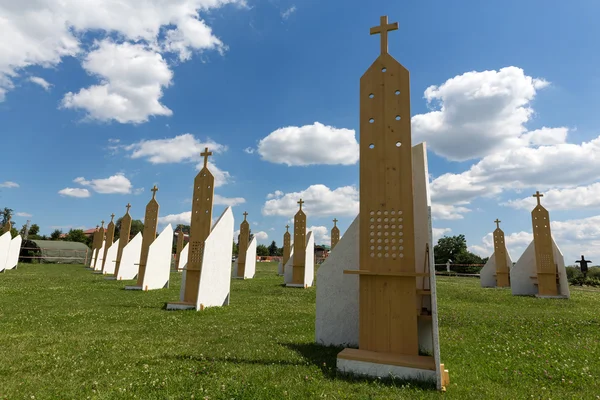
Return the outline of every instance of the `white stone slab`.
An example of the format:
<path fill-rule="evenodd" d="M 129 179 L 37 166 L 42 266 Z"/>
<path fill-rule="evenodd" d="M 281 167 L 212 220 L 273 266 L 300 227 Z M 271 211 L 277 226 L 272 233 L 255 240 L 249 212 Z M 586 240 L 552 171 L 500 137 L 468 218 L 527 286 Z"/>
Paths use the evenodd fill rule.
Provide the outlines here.
<path fill-rule="evenodd" d="M 92 270 L 94 269 L 94 262 L 95 256 L 97 252 L 97 249 L 93 249 L 92 251 L 92 255 L 89 261 L 89 265 L 90 266 L 86 267 Z"/>
<path fill-rule="evenodd" d="M 179 260 L 177 266 L 178 272 L 182 272 L 185 267 L 187 266 L 189 249 L 188 243 L 186 243 L 180 254 Z"/>
<path fill-rule="evenodd" d="M 285 267 L 284 274 L 284 281 L 287 287 L 301 287 L 305 288 L 312 287 L 314 282 L 314 235 L 312 231 L 308 231 L 306 236 L 305 259 L 304 280 L 302 284 L 296 284 L 292 283 L 293 279 L 293 262 L 294 258 L 292 253 Z"/>
<path fill-rule="evenodd" d="M 134 238 L 130 240 L 128 244 L 124 247 L 118 274 L 116 277 L 117 280 L 132 280 L 136 278 L 138 273 L 138 265 L 141 253 L 142 241 L 142 234 L 140 231 Z"/>
<path fill-rule="evenodd" d="M 284 270 L 285 266 L 283 264 L 283 258 L 279 261 L 278 266 L 278 275 L 280 276 L 284 276 Z M 290 253 L 290 258 L 294 257 L 293 256 L 293 243 L 291 243 L 290 246 L 291 246 Z"/>
<path fill-rule="evenodd" d="M 173 231 L 171 224 L 169 224 L 152 243 L 149 248 L 148 257 L 142 286 L 143 291 L 162 289 L 168 287 L 170 275 Z"/>
<path fill-rule="evenodd" d="M 117 239 L 109 248 L 107 252 L 107 256 L 106 260 L 104 264 L 103 274 L 110 275 L 114 274 L 116 265 L 116 261 L 119 244 L 120 239 Z"/>
<path fill-rule="evenodd" d="M 16 268 L 18 263 L 22 243 L 22 239 L 20 235 L 18 235 L 11 240 L 9 250 L 7 257 L 5 268 L 6 270 L 10 270 Z"/>
<path fill-rule="evenodd" d="M 104 240 L 103 239 L 101 248 L 98 251 L 98 255 L 96 263 L 94 266 L 94 271 L 101 271 L 102 269 L 102 265 L 104 257 L 104 251 L 106 244 L 106 240 Z"/>
<path fill-rule="evenodd" d="M 534 241 L 533 240 L 518 260 L 510 272 L 512 295 L 538 295 L 538 288 L 536 284 L 536 280 L 532 279 L 531 276 L 537 276 Z M 552 237 L 552 244 L 554 259 L 557 266 L 559 278 L 558 296 L 539 296 L 543 297 L 570 298 L 570 292 L 564 262 L 564 258 L 560 250 Z"/>
<path fill-rule="evenodd" d="M 337 366 L 340 371 L 361 375 L 388 377 L 392 375 L 404 379 L 421 379 L 434 381 L 438 389 L 441 389 L 441 379 L 437 301 L 431 220 L 431 203 L 430 199 L 426 149 L 425 142 L 413 147 L 413 176 L 415 239 L 415 259 L 417 272 L 429 272 L 430 278 L 417 278 L 417 289 L 430 289 L 431 294 L 422 305 L 431 312 L 432 319 L 418 319 L 419 349 L 432 355 L 436 366 L 436 370 L 426 370 L 337 358 Z M 336 250 L 330 254 L 317 271 L 317 278 L 315 339 L 318 344 L 351 347 L 357 347 L 359 340 L 359 275 L 344 274 L 343 270 L 359 270 L 359 216 L 357 216 L 336 246 Z M 430 248 L 427 256 L 426 248 Z"/>
<path fill-rule="evenodd" d="M 481 287 L 487 288 L 488 287 L 496 287 L 496 276 L 495 253 L 494 251 L 480 272 L 480 279 Z M 513 264 L 512 260 L 508 251 L 506 248 L 507 262 L 507 266 L 509 270 L 509 275 L 512 268 Z"/>
<path fill-rule="evenodd" d="M 239 278 L 238 273 L 238 265 L 237 261 L 234 261 L 232 267 L 232 278 L 237 279 L 250 279 L 254 278 L 256 269 L 256 248 L 257 246 L 256 237 L 254 237 L 249 244 L 246 253 L 245 263 L 244 276 Z"/>
<path fill-rule="evenodd" d="M 10 244 L 12 239 L 11 234 L 10 232 L 6 232 L 0 236 L 0 272 L 4 271 L 6 267 L 6 263 L 8 256 L 10 248 Z"/>

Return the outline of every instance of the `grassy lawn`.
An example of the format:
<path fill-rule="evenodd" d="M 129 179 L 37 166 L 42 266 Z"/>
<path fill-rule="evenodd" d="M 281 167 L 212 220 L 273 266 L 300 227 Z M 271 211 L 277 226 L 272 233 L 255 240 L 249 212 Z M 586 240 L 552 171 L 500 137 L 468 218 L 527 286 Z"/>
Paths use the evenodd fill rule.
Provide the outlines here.
<path fill-rule="evenodd" d="M 276 264 L 259 264 L 256 278 L 248 281 L 232 281 L 231 306 L 203 311 L 164 311 L 165 302 L 178 300 L 180 275 L 172 272 L 170 289 L 147 292 L 124 291 L 125 282 L 107 281 L 79 266 L 57 265 L 22 265 L 16 270 L 0 274 L 0 399 L 287 399 L 325 398 L 388 399 L 451 398 L 456 399 L 600 399 L 600 290 L 572 288 L 570 301 L 512 297 L 509 290 L 481 289 L 476 278 L 438 278 L 438 298 L 442 360 L 450 372 L 451 385 L 445 394 L 409 383 L 351 379 L 335 375 L 336 348 L 322 348 L 314 344 L 315 289 L 287 289 L 281 286 L 282 278 L 275 276 Z"/>

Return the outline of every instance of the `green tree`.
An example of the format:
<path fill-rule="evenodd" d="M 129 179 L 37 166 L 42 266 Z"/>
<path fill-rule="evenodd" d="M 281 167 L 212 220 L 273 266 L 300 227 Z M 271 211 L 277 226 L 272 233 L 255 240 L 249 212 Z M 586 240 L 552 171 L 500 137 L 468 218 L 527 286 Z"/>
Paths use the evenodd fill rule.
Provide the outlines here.
<path fill-rule="evenodd" d="M 65 238 L 66 241 L 74 242 L 78 242 L 82 243 L 87 244 L 89 238 L 85 235 L 83 230 L 79 229 L 70 229 Z"/>
<path fill-rule="evenodd" d="M 277 254 L 278 248 L 275 241 L 272 241 L 272 242 L 268 248 L 269 254 L 269 256 L 276 256 Z"/>
<path fill-rule="evenodd" d="M 55 241 L 60 240 L 60 236 L 62 235 L 62 231 L 60 229 L 56 229 L 51 233 L 50 238 L 50 240 L 54 240 Z"/>
<path fill-rule="evenodd" d="M 457 263 L 456 259 L 457 255 L 467 251 L 467 244 L 466 239 L 464 235 L 460 234 L 461 235 L 451 236 L 452 237 L 445 236 L 439 239 L 437 244 L 434 246 L 435 264 L 444 264 L 450 259 L 453 263 Z"/>
<path fill-rule="evenodd" d="M 27 230 L 27 224 L 24 224 L 19 232 L 19 234 L 23 237 L 24 237 Z"/>
<path fill-rule="evenodd" d="M 1 221 L 0 226 L 4 226 L 7 222 L 12 217 L 13 213 L 13 209 L 12 209 L 5 207 L 1 212 L 0 210 L 1 218 L 2 218 Z"/>
<path fill-rule="evenodd" d="M 140 220 L 132 220 L 130 232 L 130 238 L 132 238 L 140 232 L 143 232 L 144 226 L 143 222 Z M 115 226 L 115 231 L 114 240 L 119 239 L 120 235 L 121 224 L 122 218 L 120 218 L 116 221 Z"/>
<path fill-rule="evenodd" d="M 11 231 L 11 237 L 13 238 L 17 236 L 18 234 L 19 236 L 19 232 L 16 228 L 12 227 L 10 233 Z"/>
<path fill-rule="evenodd" d="M 28 236 L 37 236 L 39 233 L 40 227 L 36 224 L 32 224 L 29 229 L 28 234 Z"/>
<path fill-rule="evenodd" d="M 234 241 L 233 244 L 233 249 L 232 247 L 233 252 L 233 256 L 236 256 L 237 257 L 239 253 L 239 248 L 238 244 Z"/>
<path fill-rule="evenodd" d="M 269 256 L 269 251 L 267 247 L 267 246 L 261 244 L 257 246 L 256 252 L 257 256 Z"/>

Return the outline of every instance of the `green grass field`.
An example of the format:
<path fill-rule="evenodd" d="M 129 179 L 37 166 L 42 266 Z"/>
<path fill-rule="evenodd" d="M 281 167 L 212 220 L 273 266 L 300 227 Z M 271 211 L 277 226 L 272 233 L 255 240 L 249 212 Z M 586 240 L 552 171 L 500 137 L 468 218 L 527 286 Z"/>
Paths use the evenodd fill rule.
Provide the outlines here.
<path fill-rule="evenodd" d="M 259 264 L 256 279 L 232 282 L 230 306 L 202 311 L 164 311 L 165 302 L 178 300 L 180 275 L 172 272 L 170 289 L 147 292 L 124 291 L 125 282 L 107 281 L 80 266 L 60 265 L 22 265 L 16 270 L 0 274 L 0 399 L 298 399 L 317 398 L 340 399 L 415 399 L 426 398 L 479 399 L 600 399 L 600 290 L 571 288 L 572 297 L 570 301 L 512 297 L 509 290 L 481 289 L 476 278 L 438 278 L 438 294 L 441 352 L 442 360 L 450 372 L 451 383 L 446 394 L 408 383 L 346 378 L 335 373 L 335 361 L 339 348 L 322 348 L 314 344 L 315 289 L 287 289 L 281 286 L 282 278 L 275 276 L 276 264 Z"/>

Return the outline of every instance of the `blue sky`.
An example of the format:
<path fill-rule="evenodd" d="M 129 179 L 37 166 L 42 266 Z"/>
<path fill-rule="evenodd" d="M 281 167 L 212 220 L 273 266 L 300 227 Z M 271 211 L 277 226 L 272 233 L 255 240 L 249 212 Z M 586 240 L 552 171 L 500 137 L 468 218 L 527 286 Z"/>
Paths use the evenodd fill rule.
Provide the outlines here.
<path fill-rule="evenodd" d="M 0 206 L 15 209 L 18 228 L 29 218 L 47 234 L 55 228 L 91 228 L 114 213 L 121 217 L 130 201 L 132 217 L 141 219 L 153 185 L 158 184 L 161 224 L 186 222 L 199 153 L 207 143 L 215 153 L 211 161 L 219 180 L 214 218 L 230 203 L 238 225 L 245 210 L 261 243 L 282 242 L 284 227 L 292 218 L 300 195 L 306 200 L 307 226 L 314 227 L 317 242 L 327 243 L 334 216 L 343 234 L 358 211 L 358 80 L 379 53 L 379 38 L 368 33 L 384 14 L 401 29 L 390 34 L 390 53 L 410 71 L 414 143 L 428 142 L 435 235 L 465 233 L 472 250 L 489 256 L 494 219 L 500 217 L 514 261 L 531 240 L 531 196 L 537 189 L 548 194 L 542 200 L 550 211 L 555 239 L 569 261 L 582 254 L 592 258 L 600 256 L 600 205 L 598 117 L 600 76 L 595 41 L 599 34 L 595 20 L 600 4 L 590 1 L 548 5 L 543 1 L 434 2 L 360 1 L 260 1 L 181 0 L 123 1 L 121 9 L 108 8 L 103 0 L 94 11 L 73 0 L 42 10 L 0 0 L 0 16 L 11 22 L 0 29 L 0 115 L 3 143 Z"/>

